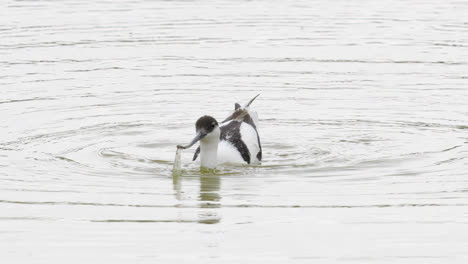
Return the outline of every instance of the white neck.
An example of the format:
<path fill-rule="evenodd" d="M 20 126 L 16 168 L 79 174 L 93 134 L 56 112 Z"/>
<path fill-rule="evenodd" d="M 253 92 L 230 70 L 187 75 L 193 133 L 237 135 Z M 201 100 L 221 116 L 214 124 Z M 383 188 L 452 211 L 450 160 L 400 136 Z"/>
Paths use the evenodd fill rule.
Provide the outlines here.
<path fill-rule="evenodd" d="M 216 128 L 212 133 L 201 140 L 200 141 L 200 153 L 201 167 L 208 168 L 212 169 L 216 167 L 217 163 L 217 157 L 219 138 L 219 128 Z"/>

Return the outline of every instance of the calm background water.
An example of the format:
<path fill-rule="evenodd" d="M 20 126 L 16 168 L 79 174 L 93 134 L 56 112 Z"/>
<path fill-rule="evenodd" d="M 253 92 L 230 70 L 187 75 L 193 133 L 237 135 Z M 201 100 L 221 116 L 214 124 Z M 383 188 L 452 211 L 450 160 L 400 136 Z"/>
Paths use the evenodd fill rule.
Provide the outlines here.
<path fill-rule="evenodd" d="M 304 263 L 318 262 L 383 263 L 468 263 L 468 3 L 464 1 L 322 1 L 5 1 L 0 6 L 0 256 L 3 263 Z M 193 150 L 183 152 L 183 176 L 173 178 L 171 174 L 176 144 L 187 143 L 194 134 L 194 122 L 200 115 L 209 114 L 220 120 L 226 117 L 237 102 L 245 103 L 258 92 L 262 94 L 252 106 L 259 113 L 264 161 L 261 166 L 222 167 L 216 175 L 200 173 L 197 163 L 190 162 Z"/>

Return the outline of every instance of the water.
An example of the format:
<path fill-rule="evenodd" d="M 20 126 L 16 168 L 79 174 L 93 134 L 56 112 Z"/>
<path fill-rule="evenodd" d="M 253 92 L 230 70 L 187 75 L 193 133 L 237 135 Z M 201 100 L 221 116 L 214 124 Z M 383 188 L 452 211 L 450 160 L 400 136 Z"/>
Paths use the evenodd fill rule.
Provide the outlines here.
<path fill-rule="evenodd" d="M 0 6 L 0 235 L 0 257 L 4 263 L 132 263 L 308 263 L 315 261 L 326 263 L 466 263 L 468 259 L 468 15 L 468 3 L 463 1 L 126 1 L 7 1 Z M 183 151 L 181 175 L 171 175 L 177 144 L 187 144 L 194 135 L 194 121 L 205 113 L 222 120 L 233 110 L 235 102 L 245 103 L 258 92 L 262 95 L 251 106 L 259 113 L 264 162 L 260 166 L 220 167 L 216 173 L 202 172 L 191 160 L 194 149 Z"/>
<path fill-rule="evenodd" d="M 172 172 L 173 172 L 173 177 L 182 174 L 181 167 L 182 167 L 181 160 L 182 149 L 181 148 L 177 148 L 176 154 L 174 160 Z"/>

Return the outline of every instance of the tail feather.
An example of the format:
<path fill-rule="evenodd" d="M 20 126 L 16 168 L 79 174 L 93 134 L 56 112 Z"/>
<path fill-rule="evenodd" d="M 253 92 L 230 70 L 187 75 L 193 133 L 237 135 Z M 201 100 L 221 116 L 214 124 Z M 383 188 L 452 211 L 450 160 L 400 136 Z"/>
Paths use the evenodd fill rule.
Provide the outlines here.
<path fill-rule="evenodd" d="M 228 117 L 223 121 L 220 123 L 224 123 L 228 121 L 233 120 L 242 122 L 243 121 L 252 123 L 254 126 L 258 124 L 258 118 L 256 112 L 251 111 L 250 112 L 249 107 L 251 104 L 260 94 L 258 94 L 253 98 L 243 107 L 236 103 L 235 106 L 235 111 Z M 252 118 L 249 113 L 253 113 L 253 121 Z"/>
<path fill-rule="evenodd" d="M 244 108 L 248 108 L 250 105 L 260 94 L 257 95 L 248 102 L 244 107 Z"/>

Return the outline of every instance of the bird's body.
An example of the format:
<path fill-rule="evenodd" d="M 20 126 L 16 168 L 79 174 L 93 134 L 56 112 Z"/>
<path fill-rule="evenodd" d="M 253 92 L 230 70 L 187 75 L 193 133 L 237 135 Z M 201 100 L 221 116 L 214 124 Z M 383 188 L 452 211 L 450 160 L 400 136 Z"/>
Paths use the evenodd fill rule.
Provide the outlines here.
<path fill-rule="evenodd" d="M 193 160 L 196 160 L 200 154 L 201 167 L 212 168 L 219 164 L 229 163 L 230 164 L 258 164 L 262 158 L 262 151 L 258 129 L 258 120 L 256 112 L 248 110 L 250 105 L 256 97 L 254 97 L 246 106 L 242 107 L 238 104 L 235 104 L 235 111 L 219 125 L 215 119 L 209 116 L 204 116 L 199 119 L 196 124 L 197 135 L 191 143 L 185 147 L 177 146 L 181 148 L 188 148 L 200 140 L 200 145 L 195 152 Z"/>

